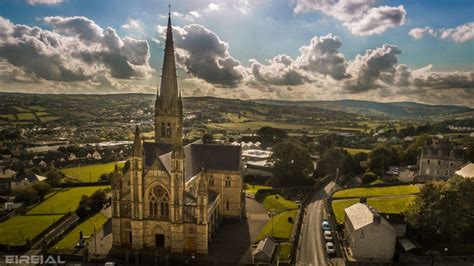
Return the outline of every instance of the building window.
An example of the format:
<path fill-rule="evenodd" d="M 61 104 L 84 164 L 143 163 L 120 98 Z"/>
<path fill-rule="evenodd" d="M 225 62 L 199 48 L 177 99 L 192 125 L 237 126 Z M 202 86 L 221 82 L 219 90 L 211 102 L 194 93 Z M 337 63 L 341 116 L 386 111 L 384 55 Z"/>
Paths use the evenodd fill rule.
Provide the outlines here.
<path fill-rule="evenodd" d="M 166 133 L 167 137 L 171 137 L 172 134 L 171 129 L 171 124 L 169 123 L 168 122 L 167 127 Z"/>
<path fill-rule="evenodd" d="M 439 159 L 438 161 L 438 165 L 441 165 L 441 161 Z"/>
<path fill-rule="evenodd" d="M 213 187 L 214 185 L 214 178 L 212 175 L 209 179 L 209 186 Z"/>
<path fill-rule="evenodd" d="M 226 210 L 229 210 L 229 202 L 227 199 L 225 205 Z"/>
<path fill-rule="evenodd" d="M 225 181 L 225 187 L 230 187 L 231 185 L 231 178 L 229 177 L 227 177 Z"/>
<path fill-rule="evenodd" d="M 430 164 L 430 160 L 428 158 L 427 162 L 428 166 Z"/>
<path fill-rule="evenodd" d="M 151 190 L 149 194 L 149 215 L 155 217 L 161 217 L 165 218 L 169 217 L 169 197 L 165 189 L 161 186 L 157 186 Z"/>
<path fill-rule="evenodd" d="M 161 123 L 161 137 L 165 137 L 166 135 L 166 128 L 164 123 Z"/>
<path fill-rule="evenodd" d="M 129 231 L 129 243 L 132 244 L 132 233 L 133 232 Z"/>
<path fill-rule="evenodd" d="M 450 163 L 451 168 L 453 165 L 453 163 Z"/>

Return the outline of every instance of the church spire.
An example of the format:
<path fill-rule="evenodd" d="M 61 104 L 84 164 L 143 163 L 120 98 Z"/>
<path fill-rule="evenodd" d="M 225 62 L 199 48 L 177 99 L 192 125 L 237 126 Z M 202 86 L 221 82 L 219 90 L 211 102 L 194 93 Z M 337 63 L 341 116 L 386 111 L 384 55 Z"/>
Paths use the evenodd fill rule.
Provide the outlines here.
<path fill-rule="evenodd" d="M 164 57 L 162 72 L 161 83 L 159 94 L 156 104 L 161 110 L 173 111 L 177 111 L 176 107 L 179 96 L 176 71 L 173 38 L 171 20 L 171 12 L 169 12 L 168 22 L 166 34 Z"/>

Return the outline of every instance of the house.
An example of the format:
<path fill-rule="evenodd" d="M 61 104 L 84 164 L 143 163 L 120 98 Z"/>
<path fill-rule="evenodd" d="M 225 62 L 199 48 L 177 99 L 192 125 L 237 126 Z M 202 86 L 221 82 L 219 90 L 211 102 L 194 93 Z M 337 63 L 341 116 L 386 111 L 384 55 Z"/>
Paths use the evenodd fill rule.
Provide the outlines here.
<path fill-rule="evenodd" d="M 474 163 L 471 163 L 469 162 L 460 167 L 459 170 L 455 171 L 455 175 L 458 176 L 465 178 L 474 178 Z"/>
<path fill-rule="evenodd" d="M 68 161 L 73 161 L 77 159 L 77 156 L 73 153 L 69 153 L 68 157 Z"/>
<path fill-rule="evenodd" d="M 396 235 L 398 239 L 405 236 L 406 228 L 406 224 L 404 215 L 400 214 L 386 213 L 380 213 L 380 215 L 384 218 L 393 226 L 397 233 Z"/>
<path fill-rule="evenodd" d="M 48 178 L 43 176 L 34 174 L 28 174 L 23 176 L 19 176 L 15 179 L 13 179 L 10 183 L 10 188 L 11 190 L 24 188 L 39 182 L 45 181 Z"/>
<path fill-rule="evenodd" d="M 38 164 L 40 167 L 45 168 L 46 168 L 48 164 L 43 160 L 41 160 Z"/>
<path fill-rule="evenodd" d="M 5 169 L 7 168 L 0 167 L 0 193 L 6 193 L 10 192 L 10 182 L 16 178 L 16 172 L 10 169 Z"/>
<path fill-rule="evenodd" d="M 375 209 L 368 205 L 361 199 L 362 202 L 357 203 L 345 209 L 344 233 L 347 241 L 350 253 L 355 260 L 360 261 L 386 262 L 391 261 L 394 255 L 397 232 L 395 228 L 383 217 Z"/>
<path fill-rule="evenodd" d="M 418 179 L 422 181 L 427 181 L 435 179 L 440 179 L 445 180 L 452 176 L 453 176 L 455 170 L 459 168 L 464 162 L 463 150 L 452 146 L 449 141 L 446 141 L 437 139 L 433 139 L 433 145 L 425 145 L 422 149 L 419 164 L 420 166 L 418 175 Z"/>
<path fill-rule="evenodd" d="M 98 151 L 94 151 L 93 153 L 88 153 L 86 157 L 88 158 L 86 159 L 102 160 L 102 156 L 101 155 Z"/>
<path fill-rule="evenodd" d="M 277 245 L 273 239 L 273 238 L 267 236 L 267 237 L 261 240 L 253 251 L 252 253 L 253 257 L 253 261 L 255 264 L 260 263 L 269 263 L 272 261 L 273 255 L 276 249 L 276 245 Z"/>

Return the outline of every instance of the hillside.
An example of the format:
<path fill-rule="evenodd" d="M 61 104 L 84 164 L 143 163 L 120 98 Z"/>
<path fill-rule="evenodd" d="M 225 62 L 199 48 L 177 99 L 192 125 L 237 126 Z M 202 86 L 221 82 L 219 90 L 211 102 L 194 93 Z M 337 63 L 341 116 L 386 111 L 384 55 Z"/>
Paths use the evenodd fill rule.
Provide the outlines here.
<path fill-rule="evenodd" d="M 264 100 L 254 100 L 257 102 L 268 104 L 288 106 L 300 106 L 315 107 L 329 110 L 338 111 L 376 116 L 383 116 L 395 118 L 414 118 L 437 117 L 451 115 L 460 115 L 474 111 L 474 109 L 465 106 L 445 105 L 431 105 L 412 102 L 388 102 L 390 103 L 368 101 L 352 100 L 320 101 L 286 101 Z"/>

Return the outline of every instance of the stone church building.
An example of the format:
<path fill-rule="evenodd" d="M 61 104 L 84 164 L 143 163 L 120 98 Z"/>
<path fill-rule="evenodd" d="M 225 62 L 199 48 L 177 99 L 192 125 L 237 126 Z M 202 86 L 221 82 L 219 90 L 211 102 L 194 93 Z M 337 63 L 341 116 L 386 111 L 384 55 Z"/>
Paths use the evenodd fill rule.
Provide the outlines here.
<path fill-rule="evenodd" d="M 166 253 L 194 253 L 207 254 L 208 246 L 222 219 L 240 219 L 245 213 L 245 206 L 241 160 L 241 146 L 223 145 L 208 145 L 197 142 L 183 145 L 183 104 L 177 81 L 171 22 L 169 17 L 167 30 L 160 91 L 157 96 L 155 107 L 155 142 L 143 141 L 137 126 L 129 168 L 124 174 L 116 167 L 112 181 L 112 225 L 114 246 L 135 249 L 151 249 Z"/>

